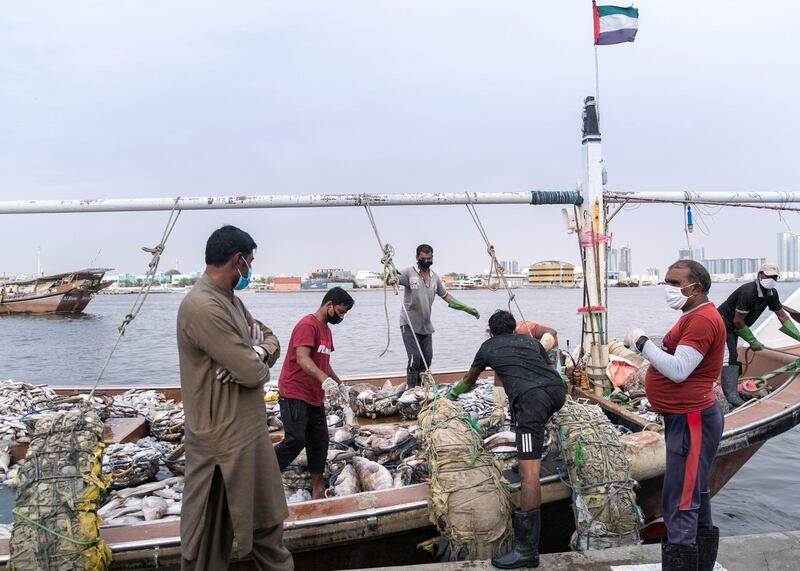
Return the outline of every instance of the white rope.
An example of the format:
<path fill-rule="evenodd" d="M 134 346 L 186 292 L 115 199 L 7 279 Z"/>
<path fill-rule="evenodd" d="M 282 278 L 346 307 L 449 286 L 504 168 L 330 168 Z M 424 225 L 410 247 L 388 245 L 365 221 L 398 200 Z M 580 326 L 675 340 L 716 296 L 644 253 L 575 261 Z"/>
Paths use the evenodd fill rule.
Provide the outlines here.
<path fill-rule="evenodd" d="M 521 319 L 525 324 L 530 336 L 534 336 L 529 323 L 525 318 L 521 308 L 519 304 L 516 300 L 516 296 L 511 289 L 505 276 L 505 270 L 497 259 L 495 248 L 491 242 L 483 226 L 472 199 L 471 195 L 467 192 L 468 203 L 465 205 L 471 217 L 487 247 L 487 252 L 490 257 L 490 265 L 488 281 L 490 285 L 490 289 L 500 289 L 497 287 L 491 288 L 492 271 L 496 271 L 499 283 L 505 288 L 509 298 L 508 303 L 509 312 L 513 313 L 511 306 L 512 301 Z"/>
<path fill-rule="evenodd" d="M 122 323 L 118 329 L 118 334 L 112 347 L 105 361 L 85 402 L 88 404 L 101 380 L 121 339 L 125 333 L 127 327 L 136 317 L 140 311 L 150 291 L 160 260 L 161 255 L 165 248 L 166 242 L 175 226 L 181 211 L 177 209 L 181 197 L 177 197 L 162 235 L 161 241 L 154 248 L 142 247 L 142 250 L 151 254 L 151 259 L 148 265 L 148 270 L 144 281 L 138 292 L 130 310 L 125 316 Z"/>
<path fill-rule="evenodd" d="M 389 347 L 391 337 L 390 332 L 391 328 L 388 310 L 387 293 L 387 285 L 391 285 L 395 295 L 399 295 L 398 272 L 393 261 L 394 249 L 392 245 L 381 240 L 378 228 L 369 204 L 368 195 L 363 195 L 365 208 L 367 214 L 378 244 L 383 254 L 381 261 L 384 269 L 384 305 L 387 327 L 387 345 L 381 355 L 385 354 Z M 413 330 L 412 323 L 405 303 L 401 299 L 401 306 L 411 331 L 421 359 L 425 367 L 425 371 L 421 373 L 424 388 L 426 393 L 433 387 L 435 391 L 436 384 L 416 334 Z"/>

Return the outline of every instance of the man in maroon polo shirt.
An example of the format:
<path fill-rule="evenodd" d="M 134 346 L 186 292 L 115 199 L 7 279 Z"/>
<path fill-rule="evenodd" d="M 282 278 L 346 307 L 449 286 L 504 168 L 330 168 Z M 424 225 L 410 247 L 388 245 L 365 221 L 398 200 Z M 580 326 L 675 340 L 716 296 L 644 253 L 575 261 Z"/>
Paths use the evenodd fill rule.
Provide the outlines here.
<path fill-rule="evenodd" d="M 667 541 L 662 543 L 662 570 L 687 569 L 709 571 L 715 566 L 720 531 L 712 523 L 710 501 L 709 474 L 721 437 L 724 423 L 723 414 L 712 389 L 722 369 L 726 336 L 725 325 L 715 306 L 707 298 L 711 283 L 708 271 L 694 260 L 680 260 L 670 266 L 665 277 L 665 295 L 668 306 L 683 313 L 658 347 L 640 328 L 631 327 L 626 335 L 625 344 L 638 350 L 651 363 L 645 379 L 645 389 L 651 408 L 664 416 L 667 457 L 662 492 L 662 514 L 667 530 Z"/>
<path fill-rule="evenodd" d="M 281 472 L 306 448 L 308 466 L 312 481 L 312 499 L 324 498 L 325 487 L 323 476 L 329 441 L 324 402 L 326 395 L 338 392 L 340 380 L 330 365 L 330 357 L 334 349 L 332 335 L 329 325 L 339 324 L 354 304 L 353 298 L 342 288 L 336 286 L 326 293 L 317 311 L 302 318 L 293 329 L 278 383 L 280 394 L 279 404 L 285 438 L 274 447 Z"/>

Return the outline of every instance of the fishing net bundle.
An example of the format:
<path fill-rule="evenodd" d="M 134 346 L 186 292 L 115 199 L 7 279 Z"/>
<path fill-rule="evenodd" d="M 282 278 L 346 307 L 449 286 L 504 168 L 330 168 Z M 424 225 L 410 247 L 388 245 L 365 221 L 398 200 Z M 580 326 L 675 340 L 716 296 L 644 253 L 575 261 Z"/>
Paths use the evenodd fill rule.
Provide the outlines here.
<path fill-rule="evenodd" d="M 486 559 L 507 551 L 510 547 L 512 506 L 510 497 L 501 480 L 502 476 L 498 465 L 482 447 L 482 439 L 472 420 L 466 416 L 458 405 L 446 399 L 437 399 L 422 410 L 419 416 L 420 425 L 423 431 L 423 448 L 427 455 L 430 474 L 431 499 L 429 504 L 430 518 L 448 544 L 444 550 L 439 540 L 440 557 L 451 561 L 473 559 Z M 422 546 L 434 550 L 434 543 L 429 542 Z"/>
<path fill-rule="evenodd" d="M 37 423 L 26 459 L 19 472 L 10 546 L 10 571 L 92 571 L 106 569 L 111 559 L 111 551 L 99 537 L 98 500 L 107 487 L 108 482 L 101 472 L 103 423 L 93 411 L 74 409 L 55 412 L 41 418 Z"/>
<path fill-rule="evenodd" d="M 642 524 L 642 513 L 636 502 L 635 488 L 638 483 L 631 477 L 631 465 L 625 454 L 617 432 L 599 406 L 580 403 L 568 399 L 562 409 L 555 414 L 551 421 L 557 435 L 558 446 L 565 461 L 573 494 L 573 507 L 575 515 L 576 529 L 570 544 L 574 550 L 599 549 L 638 544 L 641 538 L 639 534 Z"/>

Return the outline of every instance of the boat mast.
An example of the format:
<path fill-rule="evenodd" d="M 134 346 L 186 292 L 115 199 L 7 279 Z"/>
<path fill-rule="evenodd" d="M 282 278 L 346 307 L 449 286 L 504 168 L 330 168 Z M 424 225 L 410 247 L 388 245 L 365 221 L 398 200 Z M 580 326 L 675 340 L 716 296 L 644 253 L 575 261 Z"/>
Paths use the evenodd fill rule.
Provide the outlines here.
<path fill-rule="evenodd" d="M 588 356 L 587 375 L 592 382 L 596 393 L 602 395 L 607 383 L 605 370 L 608 362 L 608 350 L 606 330 L 607 322 L 607 287 L 606 261 L 607 250 L 605 208 L 603 194 L 603 172 L 601 139 L 595 97 L 586 97 L 583 113 L 583 134 L 582 138 L 584 175 L 581 191 L 583 200 L 578 209 L 578 218 L 577 222 L 584 270 L 584 306 L 579 310 L 583 317 L 582 351 L 584 356 Z"/>

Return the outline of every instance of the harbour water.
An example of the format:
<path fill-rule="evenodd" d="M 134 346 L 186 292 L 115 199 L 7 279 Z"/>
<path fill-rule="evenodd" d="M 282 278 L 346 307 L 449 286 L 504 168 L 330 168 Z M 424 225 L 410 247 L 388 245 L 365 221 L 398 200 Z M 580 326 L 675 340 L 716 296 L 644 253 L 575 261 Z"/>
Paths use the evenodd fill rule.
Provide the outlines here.
<path fill-rule="evenodd" d="M 92 384 L 114 340 L 118 327 L 133 301 L 133 296 L 101 295 L 91 302 L 83 316 L 0 316 L 0 377 L 59 386 L 84 386 Z M 800 519 L 800 506 L 794 501 L 795 459 L 800 453 L 800 429 L 796 429 L 768 441 L 713 500 L 715 522 L 726 535 L 795 530 Z M 175 321 L 182 294 L 151 294 L 137 319 L 129 327 L 103 379 L 103 385 L 153 386 L 179 385 Z M 387 342 L 387 328 L 382 291 L 353 291 L 356 304 L 343 322 L 334 327 L 335 352 L 331 363 L 339 375 L 388 373 L 405 370 L 406 358 L 399 332 L 399 300 L 389 293 L 388 304 L 391 344 L 385 356 L 378 358 Z M 481 311 L 481 320 L 452 310 L 439 300 L 434 304 L 433 319 L 435 327 L 433 368 L 468 367 L 472 356 L 486 336 L 487 319 L 495 309 L 508 307 L 506 291 L 453 291 L 453 295 Z M 664 304 L 662 287 L 609 289 L 610 336 L 622 338 L 629 323 L 639 325 L 652 335 L 663 335 L 679 315 Z M 581 289 L 514 290 L 526 318 L 557 328 L 562 348 L 569 341 L 573 347 L 580 339 L 580 322 L 574 311 L 581 304 Z M 295 322 L 318 306 L 323 292 L 241 294 L 252 314 L 271 327 L 285 346 Z M 738 284 L 713 284 L 711 300 L 720 304 Z M 779 292 L 784 299 L 795 290 L 795 284 L 779 284 Z M 280 369 L 280 361 L 273 370 L 276 376 Z"/>

